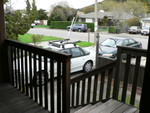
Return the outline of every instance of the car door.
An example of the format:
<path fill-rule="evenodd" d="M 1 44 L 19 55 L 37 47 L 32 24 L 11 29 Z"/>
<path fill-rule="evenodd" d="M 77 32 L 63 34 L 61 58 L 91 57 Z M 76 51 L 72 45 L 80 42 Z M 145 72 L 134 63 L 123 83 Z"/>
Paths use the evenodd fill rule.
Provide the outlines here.
<path fill-rule="evenodd" d="M 86 57 L 82 50 L 81 49 L 77 47 L 78 48 L 73 48 L 69 49 L 71 50 L 72 59 L 71 57 L 71 72 L 73 72 L 78 71 L 83 69 L 84 64 L 86 61 Z"/>
<path fill-rule="evenodd" d="M 141 44 L 136 41 L 132 39 L 127 40 L 129 41 L 129 42 L 128 46 L 138 48 L 140 48 L 141 45 L 139 45 Z"/>

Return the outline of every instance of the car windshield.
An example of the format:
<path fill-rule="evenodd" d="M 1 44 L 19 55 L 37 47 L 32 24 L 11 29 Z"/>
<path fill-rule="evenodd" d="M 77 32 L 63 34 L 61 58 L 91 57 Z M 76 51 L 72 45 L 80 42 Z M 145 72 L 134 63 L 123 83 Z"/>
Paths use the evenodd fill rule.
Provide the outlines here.
<path fill-rule="evenodd" d="M 118 39 L 110 38 L 108 39 L 106 39 L 103 43 L 102 41 L 101 46 L 114 47 L 115 47 L 122 44 L 123 41 Z"/>
<path fill-rule="evenodd" d="M 149 30 L 149 27 L 145 27 L 142 29 Z"/>

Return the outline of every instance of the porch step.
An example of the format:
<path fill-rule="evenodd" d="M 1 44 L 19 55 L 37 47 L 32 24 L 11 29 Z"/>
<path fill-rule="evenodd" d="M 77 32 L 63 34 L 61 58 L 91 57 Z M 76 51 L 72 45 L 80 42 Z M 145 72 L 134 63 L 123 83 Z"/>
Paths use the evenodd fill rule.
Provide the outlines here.
<path fill-rule="evenodd" d="M 99 102 L 93 105 L 90 104 L 85 106 L 81 108 L 81 105 L 79 110 L 79 108 L 72 109 L 71 113 L 139 113 L 139 109 L 130 105 L 124 103 L 113 99 L 111 99 L 105 102 L 106 103 Z"/>

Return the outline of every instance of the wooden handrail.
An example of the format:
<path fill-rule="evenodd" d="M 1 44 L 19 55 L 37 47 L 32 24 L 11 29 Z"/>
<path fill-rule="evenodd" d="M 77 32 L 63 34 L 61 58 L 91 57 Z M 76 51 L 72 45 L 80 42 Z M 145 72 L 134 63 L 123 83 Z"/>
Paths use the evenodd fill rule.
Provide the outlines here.
<path fill-rule="evenodd" d="M 70 84 L 72 84 L 81 80 L 83 80 L 92 76 L 96 74 L 98 74 L 105 71 L 110 69 L 114 67 L 115 67 L 116 61 L 114 61 L 102 67 L 97 68 L 92 70 L 92 71 L 85 73 L 79 76 L 75 77 L 71 79 Z"/>

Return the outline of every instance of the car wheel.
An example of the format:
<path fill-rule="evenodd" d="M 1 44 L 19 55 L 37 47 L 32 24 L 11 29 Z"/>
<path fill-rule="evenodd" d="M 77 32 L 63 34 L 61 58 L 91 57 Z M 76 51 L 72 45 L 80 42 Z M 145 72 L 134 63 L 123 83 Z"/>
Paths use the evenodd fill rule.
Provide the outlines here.
<path fill-rule="evenodd" d="M 36 78 L 34 75 L 33 79 L 33 83 L 34 87 L 36 83 L 37 86 L 40 86 L 40 82 L 39 78 L 40 78 L 39 74 L 40 72 L 38 72 L 40 71 L 36 72 Z M 44 79 L 45 73 L 43 69 L 41 72 L 41 80 L 42 78 L 41 83 L 42 87 L 45 83 Z M 47 72 L 46 74 L 48 74 Z"/>
<path fill-rule="evenodd" d="M 78 32 L 81 32 L 83 30 L 79 29 L 78 28 Z"/>
<path fill-rule="evenodd" d="M 93 63 L 91 61 L 87 61 L 84 65 L 83 68 L 84 73 L 85 72 L 89 72 L 92 68 L 93 67 Z"/>

